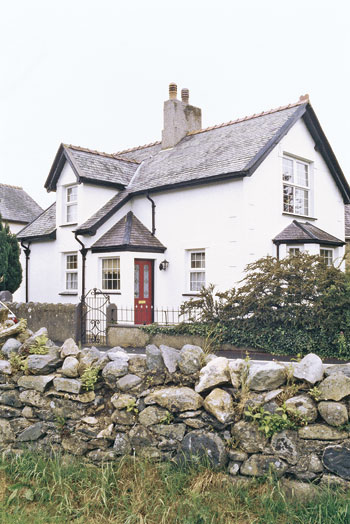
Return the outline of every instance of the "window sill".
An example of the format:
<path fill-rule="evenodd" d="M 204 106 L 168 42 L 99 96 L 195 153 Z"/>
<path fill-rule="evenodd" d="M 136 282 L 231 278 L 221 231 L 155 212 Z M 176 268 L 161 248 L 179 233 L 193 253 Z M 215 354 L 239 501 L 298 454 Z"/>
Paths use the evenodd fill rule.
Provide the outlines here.
<path fill-rule="evenodd" d="M 102 288 L 101 292 L 108 295 L 120 295 L 123 293 L 116 291 L 118 292 L 106 290 L 104 290 Z"/>
<path fill-rule="evenodd" d="M 315 217 L 304 215 L 292 213 L 286 212 L 282 212 L 282 215 L 291 216 L 298 218 L 306 219 L 311 220 L 317 220 L 317 218 Z"/>
<path fill-rule="evenodd" d="M 61 227 L 66 227 L 73 226 L 78 224 L 78 222 L 74 222 L 70 223 L 64 223 L 59 226 Z"/>
<path fill-rule="evenodd" d="M 62 296 L 77 296 L 78 294 L 78 292 L 71 291 L 73 292 L 67 291 L 63 291 L 65 292 L 60 292 L 59 295 Z"/>
<path fill-rule="evenodd" d="M 182 296 L 196 297 L 200 296 L 200 292 L 194 292 L 190 293 L 182 293 Z"/>

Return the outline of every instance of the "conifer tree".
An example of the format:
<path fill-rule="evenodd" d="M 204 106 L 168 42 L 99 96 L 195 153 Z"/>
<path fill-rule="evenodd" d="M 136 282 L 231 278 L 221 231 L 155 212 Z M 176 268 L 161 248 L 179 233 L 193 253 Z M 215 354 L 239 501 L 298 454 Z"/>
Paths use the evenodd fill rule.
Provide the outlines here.
<path fill-rule="evenodd" d="M 19 258 L 20 256 L 20 248 L 16 236 L 10 232 L 9 226 L 3 223 L 1 215 L 0 216 L 0 290 L 7 290 L 13 293 L 19 288 L 22 280 L 22 269 Z"/>

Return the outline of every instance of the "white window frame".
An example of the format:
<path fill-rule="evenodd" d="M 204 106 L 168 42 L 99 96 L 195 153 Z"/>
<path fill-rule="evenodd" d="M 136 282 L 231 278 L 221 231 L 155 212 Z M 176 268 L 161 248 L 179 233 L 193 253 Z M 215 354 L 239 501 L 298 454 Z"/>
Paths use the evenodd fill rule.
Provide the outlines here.
<path fill-rule="evenodd" d="M 78 252 L 70 252 L 64 254 L 64 288 L 66 292 L 78 293 Z M 69 257 L 73 257 L 74 255 L 76 258 L 76 266 L 75 268 L 69 267 L 68 266 L 71 262 L 69 261 Z M 72 275 L 77 275 L 74 278 L 71 282 L 75 281 L 76 285 L 73 287 L 69 287 L 68 285 L 69 279 L 69 275 L 74 276 Z"/>
<path fill-rule="evenodd" d="M 284 154 L 282 158 L 282 205 L 283 213 L 300 216 L 311 217 L 312 215 L 312 163 L 286 154 Z M 305 207 L 299 212 L 296 195 L 297 190 L 306 192 L 307 198 L 307 212 L 305 212 Z M 302 165 L 307 167 L 307 184 L 305 185 L 297 180 L 298 173 L 297 168 L 298 164 Z M 284 178 L 284 161 L 286 160 L 292 162 L 293 170 L 293 177 L 292 181 L 286 180 Z M 284 200 L 286 187 L 291 188 L 293 193 L 292 209 L 287 209 L 288 204 L 286 204 Z"/>
<path fill-rule="evenodd" d="M 320 256 L 328 267 L 332 266 L 334 262 L 335 258 L 335 249 L 328 246 L 322 246 L 321 244 L 320 249 Z M 322 251 L 324 252 L 326 251 L 331 253 L 331 257 L 325 256 L 321 253 Z"/>
<path fill-rule="evenodd" d="M 120 292 L 121 288 L 121 270 L 120 257 L 116 257 L 110 256 L 108 257 L 102 257 L 100 260 L 100 272 L 101 290 L 102 290 L 108 293 L 109 292 Z M 111 261 L 109 260 L 115 261 L 113 260 L 117 261 L 117 266 L 116 268 L 117 274 L 119 269 L 119 279 L 117 278 L 116 280 L 117 284 L 117 288 L 108 288 L 104 287 L 104 275 L 104 261 Z M 113 279 L 112 277 L 112 281 L 113 283 Z"/>
<path fill-rule="evenodd" d="M 298 252 L 302 253 L 304 250 L 304 245 L 295 245 L 289 244 L 291 245 L 287 245 L 286 249 L 287 251 L 287 255 L 294 254 L 295 254 L 294 250 L 298 250 Z"/>
<path fill-rule="evenodd" d="M 191 294 L 197 294 L 201 291 L 199 290 L 206 285 L 206 249 L 195 249 L 193 250 L 188 250 L 188 289 Z M 204 279 L 200 289 L 192 289 L 191 275 L 196 274 L 204 273 Z M 204 266 L 198 267 L 192 267 L 192 262 L 194 262 L 191 256 L 196 254 L 204 254 Z"/>
<path fill-rule="evenodd" d="M 78 186 L 79 185 L 75 184 L 73 185 L 65 186 L 65 195 L 64 216 L 64 223 L 67 224 L 76 224 L 78 221 L 77 217 L 78 209 Z M 74 209 L 75 209 L 75 215 L 72 220 L 68 220 L 68 211 Z M 69 195 L 71 189 L 75 189 L 76 191 L 75 199 L 74 200 L 70 200 Z"/>

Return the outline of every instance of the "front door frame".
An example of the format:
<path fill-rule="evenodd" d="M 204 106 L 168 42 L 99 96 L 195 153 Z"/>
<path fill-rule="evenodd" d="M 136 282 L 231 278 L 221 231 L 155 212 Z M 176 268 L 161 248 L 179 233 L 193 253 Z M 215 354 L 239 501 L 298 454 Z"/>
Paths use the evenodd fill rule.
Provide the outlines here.
<path fill-rule="evenodd" d="M 135 270 L 135 266 L 137 261 L 144 262 L 149 262 L 150 264 L 150 272 L 151 284 L 150 288 L 151 298 L 150 302 L 151 306 L 151 320 L 150 324 L 154 322 L 154 269 L 155 265 L 154 263 L 154 259 L 137 257 L 138 258 L 134 258 L 134 272 Z M 134 321 L 135 325 L 145 325 L 144 323 L 136 324 L 135 320 L 136 320 L 135 296 L 135 286 L 134 288 Z"/>

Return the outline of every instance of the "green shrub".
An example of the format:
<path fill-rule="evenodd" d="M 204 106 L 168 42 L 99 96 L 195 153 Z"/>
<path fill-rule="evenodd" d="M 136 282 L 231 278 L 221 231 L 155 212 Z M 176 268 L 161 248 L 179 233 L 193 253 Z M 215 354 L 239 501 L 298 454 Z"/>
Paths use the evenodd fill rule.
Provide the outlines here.
<path fill-rule="evenodd" d="M 227 343 L 237 346 L 247 346 L 277 354 L 304 354 L 314 352 L 324 357 L 350 358 L 350 277 L 337 268 L 325 265 L 320 257 L 302 253 L 279 260 L 270 256 L 260 259 L 246 267 L 246 275 L 238 288 L 234 288 L 222 293 L 216 292 L 213 285 L 203 288 L 197 298 L 185 302 L 181 308 L 181 313 L 198 318 L 200 322 L 184 323 L 177 326 L 162 327 L 155 325 L 143 328 L 149 333 L 186 334 L 212 338 L 217 345 Z"/>

